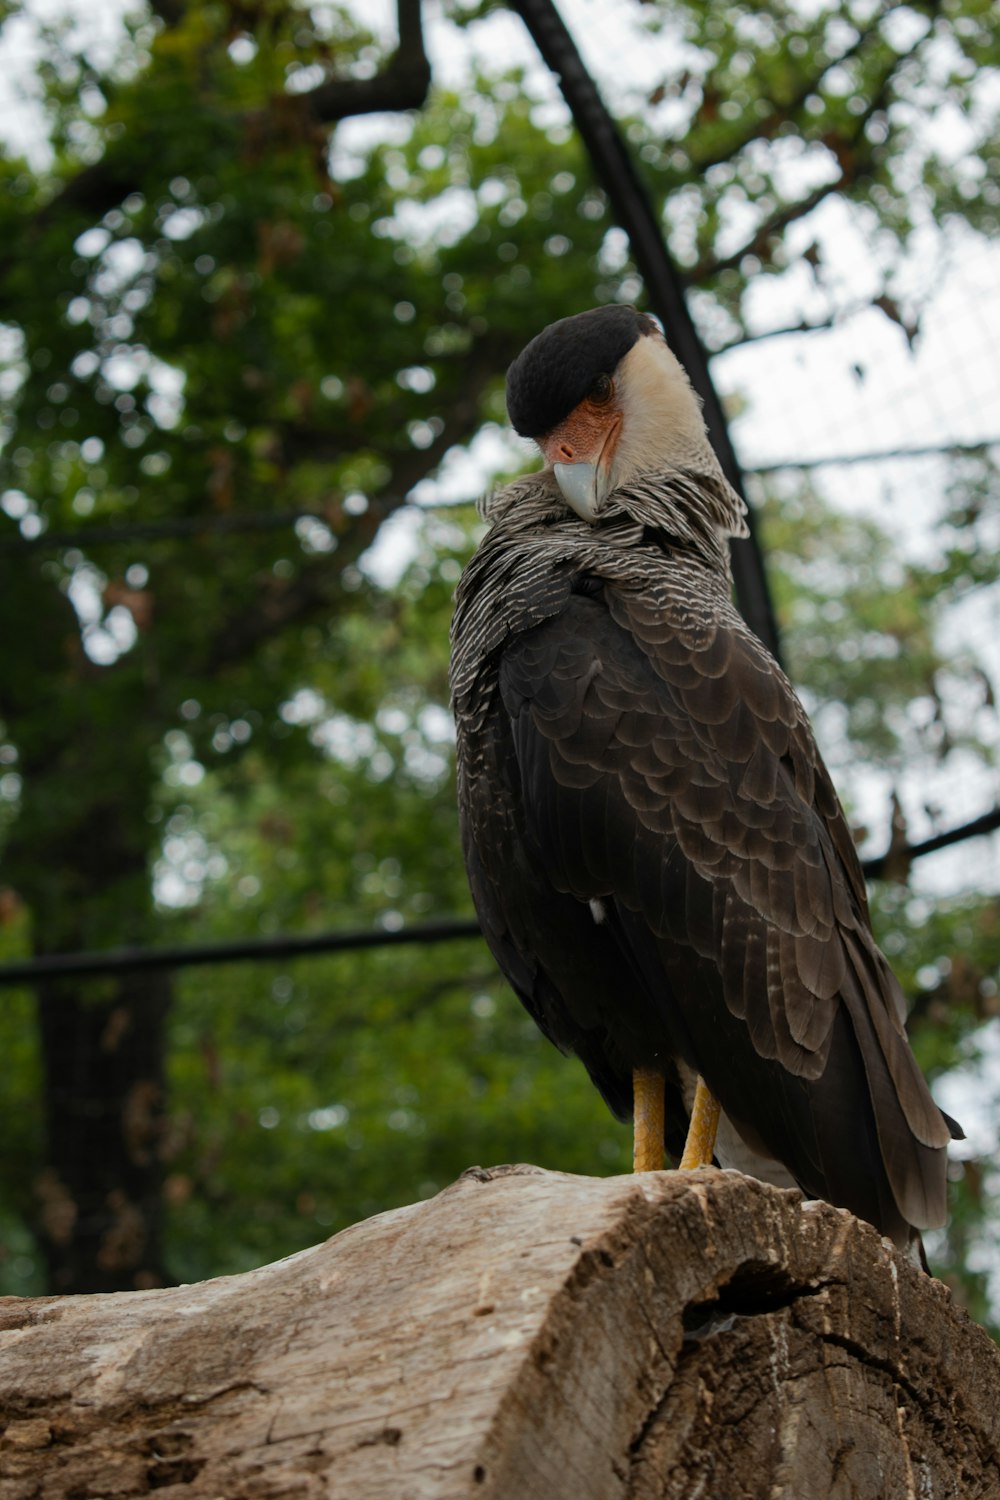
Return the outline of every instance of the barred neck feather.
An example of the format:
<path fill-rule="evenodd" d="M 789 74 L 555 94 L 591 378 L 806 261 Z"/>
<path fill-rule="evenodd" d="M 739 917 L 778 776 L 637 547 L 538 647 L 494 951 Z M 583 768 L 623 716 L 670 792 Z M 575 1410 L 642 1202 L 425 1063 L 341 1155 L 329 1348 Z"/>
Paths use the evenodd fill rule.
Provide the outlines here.
<path fill-rule="evenodd" d="M 526 476 L 482 499 L 479 512 L 492 528 L 487 540 L 496 532 L 511 539 L 531 534 L 543 544 L 589 549 L 596 541 L 634 548 L 662 536 L 663 545 L 676 547 L 679 561 L 687 554 L 732 583 L 728 537 L 748 535 L 745 505 L 717 468 L 715 472 L 671 466 L 656 474 L 644 476 L 615 489 L 597 526 L 589 526 L 569 510 L 548 469 Z M 634 526 L 621 525 L 629 519 Z"/>
<path fill-rule="evenodd" d="M 549 469 L 525 476 L 488 497 L 480 506 L 490 529 L 464 571 L 456 592 L 452 632 L 452 690 L 456 703 L 473 690 L 482 670 L 511 635 L 531 628 L 562 608 L 575 576 L 586 572 L 624 589 L 664 600 L 684 596 L 695 612 L 707 611 L 741 634 L 747 629 L 731 602 L 731 574 L 726 536 L 743 522 L 721 475 L 717 486 L 706 484 L 704 476 L 679 469 L 622 487 L 613 494 L 597 525 L 585 523 L 566 505 Z"/>

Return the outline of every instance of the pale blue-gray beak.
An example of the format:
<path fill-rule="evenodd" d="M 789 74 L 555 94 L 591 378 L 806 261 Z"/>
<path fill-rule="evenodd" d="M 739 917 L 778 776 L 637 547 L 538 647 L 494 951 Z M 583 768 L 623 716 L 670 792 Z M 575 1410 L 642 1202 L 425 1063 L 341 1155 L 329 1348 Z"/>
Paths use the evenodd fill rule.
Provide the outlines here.
<path fill-rule="evenodd" d="M 553 473 L 561 492 L 568 503 L 581 518 L 590 524 L 595 523 L 606 492 L 606 485 L 597 465 L 582 462 L 569 464 L 553 464 Z"/>

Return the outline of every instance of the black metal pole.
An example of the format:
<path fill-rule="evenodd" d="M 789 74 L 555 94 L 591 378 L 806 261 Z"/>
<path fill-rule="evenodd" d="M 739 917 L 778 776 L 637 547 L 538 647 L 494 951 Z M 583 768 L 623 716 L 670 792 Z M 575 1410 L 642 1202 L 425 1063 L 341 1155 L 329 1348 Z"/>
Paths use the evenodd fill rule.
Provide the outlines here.
<path fill-rule="evenodd" d="M 560 87 L 616 218 L 629 236 L 633 257 L 644 282 L 651 307 L 663 323 L 671 348 L 684 366 L 702 403 L 708 432 L 728 481 L 745 498 L 744 480 L 729 435 L 724 413 L 710 374 L 708 357 L 687 307 L 681 274 L 673 263 L 651 202 L 623 139 L 552 0 L 511 0 L 512 7 L 521 16 L 547 66 L 558 78 Z M 737 598 L 745 620 L 779 660 L 779 636 L 763 560 L 750 515 L 751 536 L 745 541 L 733 541 L 732 556 Z"/>
<path fill-rule="evenodd" d="M 382 928 L 310 934 L 295 934 L 238 941 L 151 948 L 121 948 L 100 951 L 46 955 L 0 966 L 0 987 L 64 978 L 73 978 L 125 971 L 143 971 L 248 961 L 274 961 L 302 956 L 408 944 L 425 944 L 481 936 L 478 921 L 469 918 L 422 923 L 394 930 Z"/>
<path fill-rule="evenodd" d="M 161 948 L 126 948 L 89 952 L 48 955 L 0 965 L 0 988 L 70 977 L 247 961 L 273 961 L 310 955 L 411 944 L 415 945 L 481 938 L 479 923 L 473 918 L 452 918 L 405 926 L 396 930 L 380 928 L 282 936 Z M 967 823 L 896 851 L 894 858 L 904 863 L 1000 829 L 1000 806 Z M 884 854 L 862 861 L 862 869 L 869 879 L 880 879 L 892 857 Z"/>

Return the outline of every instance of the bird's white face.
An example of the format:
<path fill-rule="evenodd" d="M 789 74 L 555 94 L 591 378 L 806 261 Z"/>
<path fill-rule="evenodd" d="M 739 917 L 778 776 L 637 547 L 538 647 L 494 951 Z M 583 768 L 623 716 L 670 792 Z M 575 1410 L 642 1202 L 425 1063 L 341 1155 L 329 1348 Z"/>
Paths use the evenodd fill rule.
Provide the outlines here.
<path fill-rule="evenodd" d="M 707 449 L 707 439 L 698 401 L 680 364 L 659 335 L 640 336 L 611 376 L 598 374 L 587 397 L 559 425 L 536 440 L 567 502 L 587 522 L 594 523 L 615 488 L 673 466 L 696 465 Z"/>

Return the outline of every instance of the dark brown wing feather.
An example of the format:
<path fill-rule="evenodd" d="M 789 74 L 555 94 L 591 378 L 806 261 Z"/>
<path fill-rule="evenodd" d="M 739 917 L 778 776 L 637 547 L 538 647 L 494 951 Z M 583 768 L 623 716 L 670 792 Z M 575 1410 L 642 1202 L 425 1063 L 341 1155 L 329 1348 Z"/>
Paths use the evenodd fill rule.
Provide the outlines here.
<path fill-rule="evenodd" d="M 944 1219 L 946 1123 L 931 1098 L 904 1037 L 899 990 L 871 936 L 863 878 L 845 821 L 797 698 L 763 647 L 731 620 L 711 621 L 682 588 L 674 601 L 612 586 L 578 595 L 564 579 L 561 608 L 494 651 L 495 689 L 482 695 L 475 734 L 458 719 L 464 834 L 476 902 L 497 958 L 548 1036 L 581 1057 L 612 1106 L 621 1113 L 632 1067 L 678 1057 L 703 1075 L 749 1143 L 779 1158 L 808 1193 L 848 1206 L 898 1239 Z M 606 921 L 596 925 L 587 903 L 601 901 Z"/>

